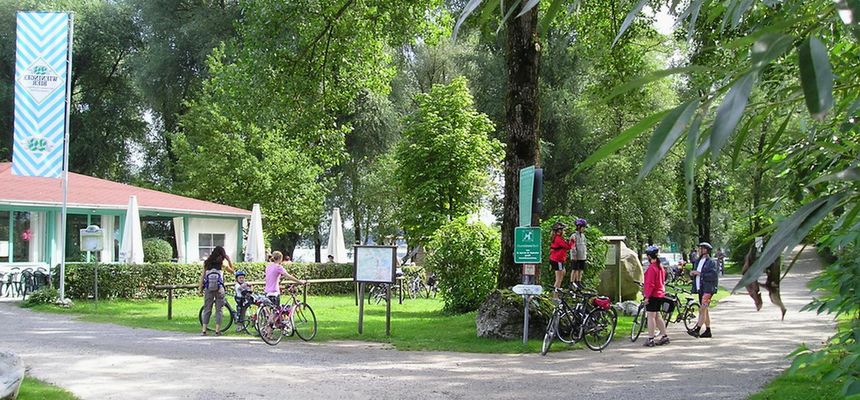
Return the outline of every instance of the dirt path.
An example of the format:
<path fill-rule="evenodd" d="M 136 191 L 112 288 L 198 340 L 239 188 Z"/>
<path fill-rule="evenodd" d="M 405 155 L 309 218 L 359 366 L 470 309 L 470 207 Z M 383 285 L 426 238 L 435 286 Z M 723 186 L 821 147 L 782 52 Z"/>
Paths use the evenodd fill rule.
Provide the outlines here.
<path fill-rule="evenodd" d="M 647 349 L 626 340 L 614 342 L 606 352 L 577 351 L 537 355 L 490 355 L 437 352 L 402 352 L 367 343 L 303 343 L 291 340 L 272 349 L 258 340 L 226 337 L 216 338 L 75 321 L 68 317 L 34 313 L 11 304 L 0 304 L 0 351 L 11 350 L 22 356 L 34 376 L 66 388 L 84 399 L 261 399 L 274 397 L 408 399 L 512 398 L 639 399 L 743 399 L 760 388 L 790 363 L 784 356 L 804 342 L 817 347 L 835 328 L 831 320 L 798 310 L 811 299 L 805 284 L 821 266 L 813 250 L 807 249 L 784 284 L 783 298 L 789 311 L 784 322 L 779 319 L 779 309 L 769 304 L 757 313 L 749 297 L 742 293 L 725 298 L 712 313 L 714 339 L 693 339 L 678 324 L 670 328 L 673 342 L 668 346 Z M 720 284 L 731 288 L 736 279 L 725 277 Z"/>

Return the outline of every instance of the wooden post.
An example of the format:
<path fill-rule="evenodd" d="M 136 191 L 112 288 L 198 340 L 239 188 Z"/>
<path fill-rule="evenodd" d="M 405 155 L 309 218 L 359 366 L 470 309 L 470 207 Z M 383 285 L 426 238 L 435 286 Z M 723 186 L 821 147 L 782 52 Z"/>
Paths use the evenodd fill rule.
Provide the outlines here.
<path fill-rule="evenodd" d="M 359 304 L 359 283 L 357 282 L 355 282 L 355 305 L 358 306 Z"/>
<path fill-rule="evenodd" d="M 359 310 L 358 329 L 358 333 L 361 334 L 363 333 L 363 322 L 364 300 L 363 302 L 364 294 L 364 288 L 365 286 L 363 282 L 359 284 L 359 296 L 363 300 L 359 302 Z"/>
<path fill-rule="evenodd" d="M 306 282 L 303 286 L 302 302 L 303 304 L 307 304 L 306 298 L 307 296 L 307 289 L 308 283 Z"/>
<path fill-rule="evenodd" d="M 391 309 L 391 288 L 389 284 L 386 289 L 386 336 L 390 336 Z M 401 301 L 402 305 L 402 286 L 400 291 Z"/>
<path fill-rule="evenodd" d="M 172 320 L 172 312 L 173 292 L 173 286 L 172 286 L 168 288 L 168 320 Z"/>
<path fill-rule="evenodd" d="M 401 278 L 397 278 L 400 280 L 399 287 L 399 304 L 401 304 L 402 306 L 403 298 L 404 281 L 403 277 L 399 277 Z"/>

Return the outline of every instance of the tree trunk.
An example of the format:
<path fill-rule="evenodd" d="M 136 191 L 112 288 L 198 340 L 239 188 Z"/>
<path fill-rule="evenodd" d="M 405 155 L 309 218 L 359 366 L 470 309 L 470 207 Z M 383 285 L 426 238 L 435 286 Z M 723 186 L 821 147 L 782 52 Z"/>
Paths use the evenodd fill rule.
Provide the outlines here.
<path fill-rule="evenodd" d="M 537 25 L 538 21 L 537 11 L 538 7 L 534 8 L 522 17 L 509 19 L 507 24 L 506 41 L 507 86 L 505 127 L 506 131 L 506 151 L 504 167 L 505 182 L 504 191 L 500 265 L 497 284 L 499 288 L 505 288 L 517 284 L 520 279 L 520 269 L 513 263 L 513 244 L 514 228 L 518 225 L 519 203 L 519 170 L 524 167 L 539 164 L 539 128 L 540 112 L 538 100 L 538 84 L 540 57 L 540 45 L 538 41 Z"/>
<path fill-rule="evenodd" d="M 301 237 L 298 233 L 287 233 L 280 236 L 274 237 L 271 241 L 271 251 L 279 250 L 286 256 L 288 256 L 292 259 L 294 259 L 294 252 Z"/>

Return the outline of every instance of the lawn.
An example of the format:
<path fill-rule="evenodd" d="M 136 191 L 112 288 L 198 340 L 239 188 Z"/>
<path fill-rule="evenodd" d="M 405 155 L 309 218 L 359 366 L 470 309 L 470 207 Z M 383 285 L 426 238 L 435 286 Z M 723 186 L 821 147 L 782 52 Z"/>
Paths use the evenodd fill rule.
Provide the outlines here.
<path fill-rule="evenodd" d="M 762 391 L 750 396 L 748 400 L 827 400 L 844 399 L 845 397 L 841 395 L 841 385 L 830 382 L 822 382 L 821 379 L 817 379 L 796 375 L 790 375 L 785 372 L 769 383 Z M 857 400 L 860 396 L 854 396 L 853 399 Z"/>
<path fill-rule="evenodd" d="M 313 341 L 356 340 L 389 343 L 399 350 L 421 350 L 487 353 L 531 353 L 540 351 L 541 341 L 534 339 L 524 346 L 521 340 L 503 340 L 479 338 L 476 333 L 474 312 L 450 316 L 442 311 L 443 303 L 438 299 L 406 299 L 401 306 L 394 300 L 392 307 L 391 336 L 385 337 L 385 304 L 365 305 L 364 333 L 360 336 L 357 332 L 358 309 L 352 296 L 320 296 L 308 298 L 308 302 L 313 308 L 319 322 L 317 335 Z M 100 301 L 97 308 L 92 301 L 78 301 L 72 309 L 64 309 L 49 305 L 36 305 L 35 310 L 78 315 L 84 321 L 113 323 L 127 326 L 192 333 L 199 333 L 198 312 L 203 299 L 196 297 L 174 299 L 173 320 L 166 320 L 166 300 L 122 300 Z M 626 339 L 631 327 L 632 317 L 619 316 L 615 340 Z M 555 343 L 552 347 L 553 352 L 572 348 Z M 234 331 L 229 335 L 238 335 Z"/>
<path fill-rule="evenodd" d="M 34 378 L 25 377 L 21 385 L 17 399 L 20 400 L 76 400 L 79 399 L 67 391 Z"/>

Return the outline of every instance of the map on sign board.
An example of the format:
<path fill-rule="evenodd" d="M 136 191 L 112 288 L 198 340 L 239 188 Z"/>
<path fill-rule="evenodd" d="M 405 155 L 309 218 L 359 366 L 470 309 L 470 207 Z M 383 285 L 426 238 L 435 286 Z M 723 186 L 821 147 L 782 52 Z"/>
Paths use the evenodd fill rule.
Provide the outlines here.
<path fill-rule="evenodd" d="M 395 278 L 396 258 L 396 247 L 390 246 L 354 246 L 354 267 L 355 269 L 354 280 L 358 282 L 378 282 L 393 283 Z"/>

